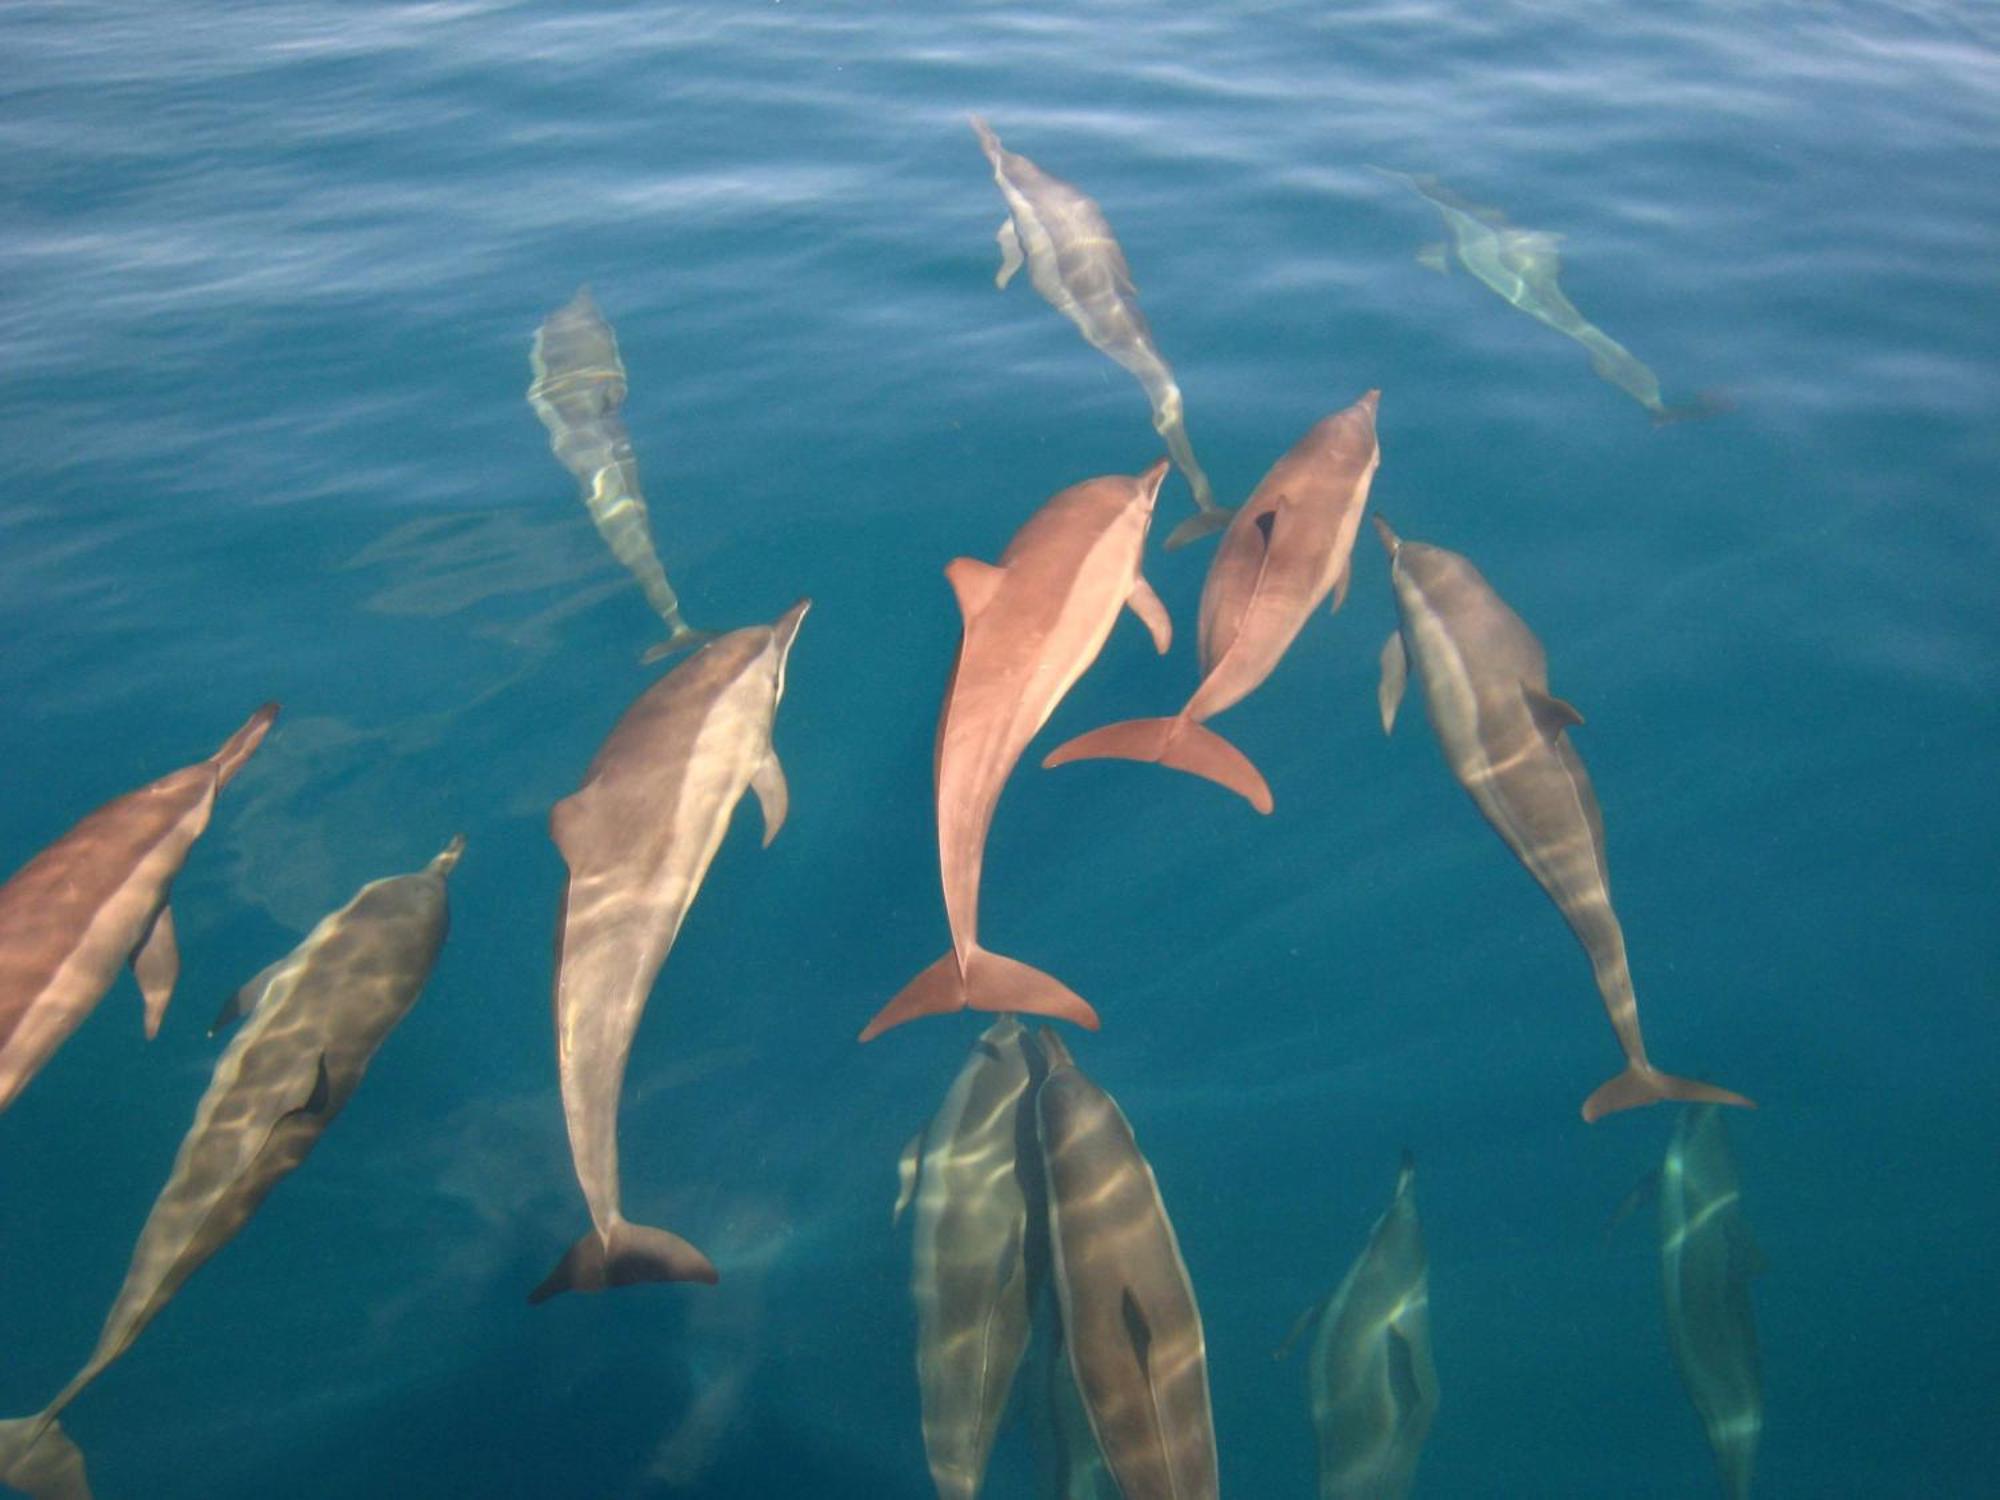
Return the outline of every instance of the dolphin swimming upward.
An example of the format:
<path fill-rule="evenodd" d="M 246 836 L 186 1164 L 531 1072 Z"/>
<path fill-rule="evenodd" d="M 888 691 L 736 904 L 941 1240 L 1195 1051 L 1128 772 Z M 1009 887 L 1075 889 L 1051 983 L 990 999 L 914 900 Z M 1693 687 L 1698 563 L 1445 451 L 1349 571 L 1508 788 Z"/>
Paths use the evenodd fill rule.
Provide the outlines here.
<path fill-rule="evenodd" d="M 863 1042 L 916 1017 L 971 1008 L 1059 1017 L 1094 1030 L 1098 1020 L 1090 1005 L 1049 974 L 979 946 L 978 911 L 984 846 L 1000 793 L 1019 756 L 1101 649 L 1122 609 L 1129 607 L 1147 626 L 1160 653 L 1168 650 L 1172 628 L 1164 607 L 1139 570 L 1145 538 L 1167 465 L 1162 460 L 1140 477 L 1110 476 L 1090 480 L 1056 494 L 1019 529 L 996 566 L 961 557 L 946 568 L 965 626 L 942 710 L 933 754 L 941 879 L 953 947 L 888 1002 L 859 1034 Z"/>
<path fill-rule="evenodd" d="M 766 847 L 782 827 L 788 808 L 788 787 L 771 741 L 773 720 L 784 690 L 786 659 L 810 600 L 801 600 L 771 625 L 743 628 L 717 637 L 673 669 L 629 707 L 593 759 L 580 789 L 553 808 L 550 829 L 570 872 L 558 920 L 554 1004 L 561 1089 L 574 1164 L 594 1224 L 529 1296 L 537 1303 L 566 1290 L 590 1291 L 647 1281 L 717 1281 L 709 1259 L 677 1234 L 628 1222 L 621 1211 L 617 1131 L 619 1100 L 632 1041 L 654 984 L 745 792 L 754 790 L 762 809 Z"/>
<path fill-rule="evenodd" d="M 419 998 L 449 928 L 446 878 L 459 859 L 464 839 L 456 838 L 420 872 L 368 883 L 345 907 L 323 919 L 291 954 L 254 977 L 224 1009 L 218 1028 L 245 1013 L 250 1018 L 220 1057 L 169 1175 L 138 1237 L 126 1277 L 90 1358 L 41 1414 L 0 1425 L 0 1482 L 44 1500 L 90 1500 L 82 1457 L 57 1423 L 58 1416 L 105 1368 L 122 1355 L 192 1275 L 240 1231 L 275 1186 L 304 1160 L 353 1095 L 377 1049 Z"/>
<path fill-rule="evenodd" d="M 1269 676 L 1313 612 L 1330 592 L 1337 611 L 1347 594 L 1351 552 L 1379 459 L 1374 420 L 1380 392 L 1370 391 L 1349 408 L 1321 420 L 1274 465 L 1230 524 L 1208 572 L 1200 607 L 1199 651 L 1204 680 L 1176 717 L 1125 721 L 1077 737 L 1044 757 L 1044 768 L 1100 757 L 1156 762 L 1208 778 L 1246 798 L 1259 812 L 1270 813 L 1274 799 L 1263 777 L 1242 752 L 1202 723 L 1244 699 Z"/>
<path fill-rule="evenodd" d="M 1036 290 L 1076 326 L 1089 343 L 1126 368 L 1140 381 L 1152 406 L 1153 423 L 1191 487 L 1199 511 L 1170 534 L 1165 545 L 1172 550 L 1227 526 L 1231 512 L 1215 503 L 1210 484 L 1195 457 L 1185 430 L 1182 395 L 1171 370 L 1158 352 L 1123 253 L 1098 204 L 1074 186 L 1045 172 L 1025 156 L 1006 150 L 983 119 L 971 119 L 1009 210 L 996 235 L 1003 259 L 995 284 L 1003 290 L 1025 262 Z"/>
<path fill-rule="evenodd" d="M 1721 404 L 1708 398 L 1680 408 L 1665 404 L 1657 376 L 1608 334 L 1583 318 L 1557 284 L 1561 268 L 1558 233 L 1512 228 L 1499 210 L 1473 205 L 1433 178 L 1371 167 L 1379 175 L 1404 183 L 1438 210 L 1451 237 L 1451 248 L 1461 265 L 1510 304 L 1585 347 L 1595 374 L 1629 394 L 1650 412 L 1657 424 L 1702 417 L 1721 409 Z M 1420 264 L 1446 274 L 1445 244 L 1433 244 L 1417 253 Z"/>
<path fill-rule="evenodd" d="M 585 287 L 537 328 L 531 353 L 534 378 L 527 397 L 550 434 L 553 452 L 580 482 L 583 502 L 608 548 L 633 575 L 669 630 L 668 640 L 649 649 L 642 659 L 649 662 L 710 638 L 686 624 L 657 556 L 628 431 L 620 414 L 627 395 L 627 379 L 614 332 Z"/>
<path fill-rule="evenodd" d="M 1546 657 L 1540 642 L 1466 558 L 1438 547 L 1400 539 L 1378 515 L 1374 523 L 1391 558 L 1391 578 L 1401 624 L 1383 647 L 1380 704 L 1385 733 L 1392 728 L 1413 658 L 1434 729 L 1453 773 L 1503 839 L 1556 903 L 1590 958 L 1598 989 L 1627 1060 L 1626 1070 L 1590 1094 L 1581 1111 L 1585 1120 L 1667 1099 L 1751 1106 L 1751 1101 L 1727 1090 L 1660 1072 L 1647 1060 L 1621 926 L 1611 906 L 1601 812 L 1586 771 L 1566 732 L 1582 715 L 1549 692 Z"/>
<path fill-rule="evenodd" d="M 106 804 L 83 819 L 0 887 L 0 1113 L 4 1111 L 54 1052 L 90 1013 L 129 961 L 143 993 L 146 1036 L 156 1036 L 178 975 L 179 956 L 169 896 L 171 884 L 210 819 L 216 797 L 261 744 L 279 709 L 266 703 L 210 757 Z"/>

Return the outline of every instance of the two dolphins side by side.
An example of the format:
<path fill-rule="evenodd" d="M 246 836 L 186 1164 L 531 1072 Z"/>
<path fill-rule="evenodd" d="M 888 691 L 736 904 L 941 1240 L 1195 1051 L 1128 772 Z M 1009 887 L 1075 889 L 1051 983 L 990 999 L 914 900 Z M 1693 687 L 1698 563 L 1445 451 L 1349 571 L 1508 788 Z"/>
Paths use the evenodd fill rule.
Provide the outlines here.
<path fill-rule="evenodd" d="M 216 797 L 260 745 L 280 710 L 274 702 L 258 709 L 213 755 L 114 800 L 88 815 L 0 887 L 0 1113 L 7 1107 L 102 998 L 129 962 L 143 994 L 146 1036 L 156 1036 L 179 973 L 179 952 L 169 898 L 171 885 L 210 819 Z"/>
<path fill-rule="evenodd" d="M 464 841 L 457 837 L 421 871 L 369 883 L 344 907 L 325 918 L 293 952 L 255 977 L 224 1009 L 218 1027 L 241 1015 L 249 1018 L 221 1055 L 166 1183 L 139 1234 L 127 1273 L 90 1358 L 41 1413 L 0 1425 L 0 1482 L 42 1500 L 90 1500 L 83 1459 L 57 1422 L 60 1414 L 106 1367 L 121 1356 L 192 1275 L 240 1231 L 274 1187 L 303 1161 L 354 1093 L 377 1049 L 419 998 L 449 929 L 446 879 L 458 860 Z"/>

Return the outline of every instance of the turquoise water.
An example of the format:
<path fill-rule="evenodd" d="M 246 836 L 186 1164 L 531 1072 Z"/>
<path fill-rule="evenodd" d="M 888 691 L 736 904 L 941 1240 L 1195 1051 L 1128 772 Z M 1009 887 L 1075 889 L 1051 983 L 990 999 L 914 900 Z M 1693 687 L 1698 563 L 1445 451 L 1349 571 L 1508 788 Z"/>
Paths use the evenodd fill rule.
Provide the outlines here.
<path fill-rule="evenodd" d="M 0 15 L 0 698 L 0 866 L 11 872 L 96 804 L 205 753 L 266 697 L 286 709 L 175 886 L 184 965 L 177 1005 L 148 1047 L 125 979 L 0 1121 L 0 1413 L 35 1410 L 84 1358 L 213 1063 L 212 1008 L 367 879 L 414 868 L 463 830 L 451 939 L 429 989 L 318 1152 L 65 1419 L 103 1496 L 925 1496 L 905 1234 L 889 1228 L 896 1151 L 935 1109 L 980 1022 L 933 1019 L 857 1048 L 858 1027 L 944 943 L 929 795 L 931 735 L 958 624 L 941 568 L 958 553 L 989 559 L 1049 493 L 1156 457 L 1141 395 L 1024 284 L 993 290 L 1000 202 L 965 115 L 1096 196 L 1120 235 L 1218 496 L 1234 504 L 1311 421 L 1379 385 L 1383 460 L 1371 507 L 1404 532 L 1469 554 L 1543 638 L 1606 812 L 1610 857 L 1654 1056 L 1760 1100 L 1731 1126 L 1768 1271 L 1757 1287 L 1768 1407 L 1758 1494 L 1979 1496 L 1999 1465 L 1995 1188 L 1996 476 L 2000 476 L 2000 25 L 1984 7 L 1920 4 L 1093 7 L 330 5 L 15 5 Z M 1666 1145 L 1667 1109 L 1582 1125 L 1575 1111 L 1617 1057 L 1574 941 L 1448 776 L 1421 715 L 1381 737 L 1373 681 L 1392 613 L 1380 550 L 1364 536 L 1347 607 L 1313 621 L 1269 683 L 1220 725 L 1272 781 L 1272 819 L 1197 781 L 1127 764 L 1035 770 L 1061 736 L 1182 701 L 1207 546 L 1147 561 L 1182 637 L 1165 661 L 1125 622 L 1010 785 L 988 849 L 984 935 L 1064 977 L 1105 1016 L 1077 1060 L 1123 1104 L 1160 1180 L 1204 1313 L 1224 1488 L 1238 1497 L 1313 1493 L 1303 1369 L 1267 1353 L 1358 1253 L 1407 1144 L 1418 1156 L 1442 1407 L 1417 1478 L 1426 1496 L 1683 1496 L 1713 1492 L 1710 1458 L 1668 1360 L 1648 1216 L 1603 1241 L 1603 1220 Z M 524 397 L 533 328 L 586 279 L 619 332 L 659 551 L 696 625 L 748 625 L 812 595 L 776 731 L 794 811 L 770 851 L 741 815 L 668 964 L 635 1050 L 623 1118 L 628 1208 L 707 1249 L 723 1283 L 524 1302 L 586 1220 L 566 1154 L 547 1007 L 560 865 L 545 820 L 650 673 L 636 664 L 659 624 L 593 532 Z M 1657 430 L 1569 344 L 1459 273 L 1440 280 L 1413 262 L 1437 215 L 1367 165 L 1430 173 L 1528 227 L 1561 232 L 1568 295 L 1682 396 L 1716 391 L 1730 412 Z M 1021 1410 L 1001 1439 L 987 1493 L 1031 1493 L 1034 1422 Z M 1189 510 L 1170 477 L 1159 532 Z"/>

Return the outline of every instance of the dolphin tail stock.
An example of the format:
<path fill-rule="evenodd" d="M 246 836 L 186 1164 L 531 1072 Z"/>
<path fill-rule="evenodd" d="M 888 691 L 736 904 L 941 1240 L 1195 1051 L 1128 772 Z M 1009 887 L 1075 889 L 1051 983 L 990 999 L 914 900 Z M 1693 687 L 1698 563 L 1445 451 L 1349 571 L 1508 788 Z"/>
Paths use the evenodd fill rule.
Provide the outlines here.
<path fill-rule="evenodd" d="M 31 1500 L 93 1500 L 82 1454 L 53 1416 L 45 1412 L 31 1417 L 0 1422 L 0 1485 L 29 1496 Z"/>
<path fill-rule="evenodd" d="M 652 1282 L 692 1281 L 712 1285 L 720 1279 L 714 1266 L 698 1248 L 669 1231 L 619 1220 L 601 1233 L 594 1227 L 577 1240 L 545 1279 L 528 1295 L 530 1304 L 538 1304 L 565 1291 L 595 1292 L 609 1288 Z"/>
<path fill-rule="evenodd" d="M 1180 523 L 1168 535 L 1164 544 L 1166 550 L 1174 551 L 1226 528 L 1234 518 L 1235 509 L 1211 503 Z"/>
<path fill-rule="evenodd" d="M 210 758 L 216 769 L 218 787 L 227 785 L 262 742 L 279 713 L 280 705 L 275 702 L 267 702 L 256 710 L 245 723 L 226 740 Z"/>
<path fill-rule="evenodd" d="M 1050 752 L 1041 763 L 1047 769 L 1082 759 L 1107 758 L 1156 763 L 1203 777 L 1239 794 L 1261 813 L 1270 814 L 1275 802 L 1263 775 L 1237 747 L 1204 725 L 1180 717 L 1123 721 L 1078 736 Z"/>
<path fill-rule="evenodd" d="M 671 630 L 668 638 L 649 647 L 641 656 L 641 665 L 650 665 L 685 650 L 697 649 L 716 638 L 715 632 L 696 629 L 685 625 L 679 625 Z"/>
<path fill-rule="evenodd" d="M 1023 962 L 973 946 L 961 966 L 956 951 L 949 952 L 921 972 L 879 1011 L 858 1036 L 863 1043 L 901 1024 L 927 1015 L 946 1014 L 968 1008 L 992 1012 L 1030 1014 L 1066 1020 L 1091 1031 L 1099 1028 L 1099 1017 L 1088 1003 L 1055 978 Z"/>
<path fill-rule="evenodd" d="M 1612 1113 L 1665 1101 L 1702 1102 L 1755 1109 L 1755 1102 L 1744 1096 L 1703 1082 L 1665 1073 L 1643 1063 L 1635 1063 L 1595 1090 L 1582 1105 L 1582 1118 L 1589 1123 Z"/>

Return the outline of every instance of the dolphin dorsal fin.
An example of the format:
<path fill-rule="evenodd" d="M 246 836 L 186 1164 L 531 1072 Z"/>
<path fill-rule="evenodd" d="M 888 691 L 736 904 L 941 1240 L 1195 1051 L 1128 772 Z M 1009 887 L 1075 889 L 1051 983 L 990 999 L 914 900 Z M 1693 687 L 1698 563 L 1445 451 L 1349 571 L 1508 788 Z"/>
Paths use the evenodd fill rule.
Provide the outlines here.
<path fill-rule="evenodd" d="M 956 597 L 962 615 L 968 622 L 985 609 L 993 597 L 1005 575 L 1006 569 L 968 557 L 959 557 L 948 564 L 945 573 Z"/>
<path fill-rule="evenodd" d="M 1538 728 L 1546 740 L 1552 744 L 1565 729 L 1583 725 L 1585 721 L 1580 712 L 1567 702 L 1542 690 L 1523 683 L 1523 698 Z"/>

